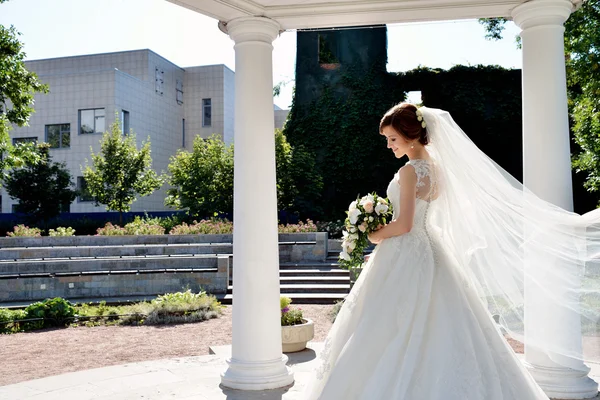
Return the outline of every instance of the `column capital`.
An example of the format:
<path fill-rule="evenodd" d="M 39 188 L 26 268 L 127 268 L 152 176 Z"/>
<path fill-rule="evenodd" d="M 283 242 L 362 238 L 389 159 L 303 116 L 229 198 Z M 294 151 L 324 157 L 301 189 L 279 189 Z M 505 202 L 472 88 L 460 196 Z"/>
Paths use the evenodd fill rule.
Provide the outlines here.
<path fill-rule="evenodd" d="M 251 41 L 257 41 L 271 44 L 282 31 L 280 25 L 277 21 L 263 17 L 241 17 L 225 22 L 219 22 L 219 27 L 223 32 L 227 33 L 236 44 Z"/>
<path fill-rule="evenodd" d="M 558 25 L 563 26 L 570 15 L 576 8 L 578 0 L 531 0 L 520 5 L 514 8 L 511 12 L 514 23 L 523 30 L 534 27 L 543 26 L 554 26 Z"/>

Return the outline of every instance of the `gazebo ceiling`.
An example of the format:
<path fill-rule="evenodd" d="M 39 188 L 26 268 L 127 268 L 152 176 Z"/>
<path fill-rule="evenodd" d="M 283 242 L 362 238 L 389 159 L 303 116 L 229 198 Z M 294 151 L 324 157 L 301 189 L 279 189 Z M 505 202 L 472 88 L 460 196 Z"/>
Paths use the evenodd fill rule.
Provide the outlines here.
<path fill-rule="evenodd" d="M 225 23 L 238 17 L 261 16 L 277 20 L 284 30 L 383 24 L 422 21 L 467 19 L 487 17 L 509 17 L 512 9 L 528 0 L 166 0 L 189 9 L 212 17 Z M 575 5 L 583 0 L 572 0 Z"/>

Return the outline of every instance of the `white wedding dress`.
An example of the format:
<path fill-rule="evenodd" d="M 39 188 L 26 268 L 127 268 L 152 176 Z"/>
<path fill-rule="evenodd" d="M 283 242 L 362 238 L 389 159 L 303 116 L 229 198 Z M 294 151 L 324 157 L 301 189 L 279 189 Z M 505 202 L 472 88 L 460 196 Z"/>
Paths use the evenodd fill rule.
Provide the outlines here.
<path fill-rule="evenodd" d="M 437 193 L 436 170 L 429 160 L 411 160 L 404 168 L 413 168 L 417 176 L 417 200 L 413 228 L 409 233 L 384 240 L 377 246 L 341 309 L 320 353 L 316 372 L 305 393 L 307 399 L 336 400 L 527 400 L 548 399 L 513 352 L 481 300 L 443 246 L 428 222 L 428 210 Z M 398 217 L 401 186 L 397 173 L 388 186 L 387 194 L 394 207 L 394 219 Z"/>

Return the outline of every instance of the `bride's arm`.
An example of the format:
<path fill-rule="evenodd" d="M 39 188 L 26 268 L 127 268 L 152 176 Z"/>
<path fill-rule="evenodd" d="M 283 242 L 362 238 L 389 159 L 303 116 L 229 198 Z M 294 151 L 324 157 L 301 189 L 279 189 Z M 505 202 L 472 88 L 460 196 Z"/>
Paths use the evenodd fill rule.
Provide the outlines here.
<path fill-rule="evenodd" d="M 413 165 L 407 165 L 400 169 L 399 177 L 401 189 L 400 192 L 400 204 L 399 217 L 372 234 L 368 237 L 372 242 L 377 243 L 390 237 L 397 236 L 407 233 L 412 229 L 416 204 L 416 188 L 417 178 Z"/>

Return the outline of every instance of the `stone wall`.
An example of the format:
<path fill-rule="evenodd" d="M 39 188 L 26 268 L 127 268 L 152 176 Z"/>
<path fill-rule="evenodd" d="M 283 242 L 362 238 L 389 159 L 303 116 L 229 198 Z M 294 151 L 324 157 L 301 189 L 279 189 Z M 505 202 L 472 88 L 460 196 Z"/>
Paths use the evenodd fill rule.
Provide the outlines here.
<path fill-rule="evenodd" d="M 233 252 L 232 235 L 151 235 L 147 236 L 94 236 L 19 238 L 0 238 L 0 303 L 34 301 L 54 297 L 74 299 L 139 296 L 150 296 L 179 291 L 187 287 L 196 291 L 201 289 L 213 294 L 226 294 L 232 270 Z M 327 254 L 328 238 L 326 233 L 308 233 L 304 234 L 279 234 L 279 254 L 281 263 L 325 261 Z"/>

